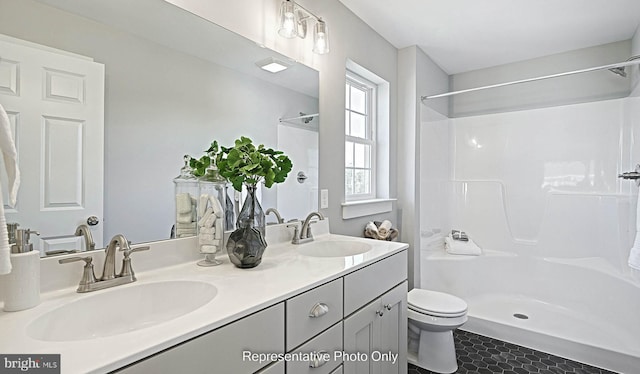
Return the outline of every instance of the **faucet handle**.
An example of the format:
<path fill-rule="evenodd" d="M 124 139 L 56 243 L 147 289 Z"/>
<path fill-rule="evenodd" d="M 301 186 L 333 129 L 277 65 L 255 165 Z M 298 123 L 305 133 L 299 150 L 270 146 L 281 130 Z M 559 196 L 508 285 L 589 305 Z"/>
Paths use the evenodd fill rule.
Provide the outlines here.
<path fill-rule="evenodd" d="M 293 237 L 292 239 L 292 243 L 294 244 L 298 243 L 299 239 L 299 222 L 294 222 L 296 223 L 292 223 L 286 224 L 285 228 L 289 228 L 293 227 L 294 229 Z"/>
<path fill-rule="evenodd" d="M 95 275 L 94 269 L 94 265 L 92 263 L 93 258 L 90 256 L 84 257 L 80 257 L 76 256 L 58 260 L 59 264 L 63 264 L 80 261 L 84 261 L 85 265 L 83 269 L 83 274 L 78 287 L 77 292 L 86 292 L 90 291 L 90 285 L 97 282 Z"/>
<path fill-rule="evenodd" d="M 142 251 L 151 249 L 150 248 L 150 246 L 138 246 L 140 247 L 128 248 L 120 248 L 120 251 L 124 252 L 124 257 L 127 258 L 132 254 L 132 253 Z"/>
<path fill-rule="evenodd" d="M 134 252 L 148 250 L 151 248 L 148 246 L 142 246 L 126 249 L 120 249 L 124 252 L 124 256 L 121 271 L 118 277 L 130 277 L 134 282 L 136 279 L 131 263 L 130 255 Z"/>
<path fill-rule="evenodd" d="M 90 256 L 85 257 L 81 257 L 75 256 L 76 257 L 71 257 L 63 259 L 58 260 L 59 264 L 63 264 L 80 261 L 85 261 L 85 266 L 93 265 L 92 264 L 92 260 L 94 259 Z"/>

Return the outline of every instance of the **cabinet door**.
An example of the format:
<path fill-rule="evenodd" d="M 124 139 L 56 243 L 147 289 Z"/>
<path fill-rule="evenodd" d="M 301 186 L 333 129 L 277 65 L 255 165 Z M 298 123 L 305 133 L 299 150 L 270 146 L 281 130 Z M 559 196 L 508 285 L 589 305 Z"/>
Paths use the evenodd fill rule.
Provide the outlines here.
<path fill-rule="evenodd" d="M 381 303 L 384 310 L 384 315 L 379 319 L 380 333 L 380 355 L 378 363 L 380 366 L 380 373 L 389 374 L 402 374 L 407 373 L 407 297 L 408 287 L 406 281 L 380 297 Z"/>
<path fill-rule="evenodd" d="M 244 352 L 255 353 L 284 353 L 284 304 L 280 303 L 213 331 L 157 354 L 116 372 L 120 374 L 146 374 L 183 373 L 196 374 L 223 373 L 245 374 L 253 373 L 270 363 L 249 357 L 245 358 Z"/>
<path fill-rule="evenodd" d="M 371 359 L 371 352 L 376 351 L 379 331 L 378 322 L 380 307 L 380 300 L 375 300 L 352 315 L 344 321 L 344 348 L 345 354 L 343 358 L 343 369 L 345 374 L 364 374 L 375 373 L 374 368 L 374 363 Z"/>

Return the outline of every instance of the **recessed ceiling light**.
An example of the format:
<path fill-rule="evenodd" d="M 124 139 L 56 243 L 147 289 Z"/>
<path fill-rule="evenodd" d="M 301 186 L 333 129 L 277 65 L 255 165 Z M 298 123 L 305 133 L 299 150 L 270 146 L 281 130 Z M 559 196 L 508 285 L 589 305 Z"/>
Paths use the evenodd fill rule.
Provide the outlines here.
<path fill-rule="evenodd" d="M 284 70 L 290 67 L 291 64 L 278 60 L 272 57 L 257 62 L 256 65 L 263 69 L 272 73 L 276 73 Z"/>

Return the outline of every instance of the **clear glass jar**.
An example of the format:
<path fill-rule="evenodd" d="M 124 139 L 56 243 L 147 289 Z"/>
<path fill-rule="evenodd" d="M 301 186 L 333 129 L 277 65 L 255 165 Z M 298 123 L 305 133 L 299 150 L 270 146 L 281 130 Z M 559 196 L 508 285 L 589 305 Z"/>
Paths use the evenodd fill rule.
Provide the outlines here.
<path fill-rule="evenodd" d="M 221 176 L 215 163 L 215 159 L 211 157 L 209 166 L 206 170 L 203 176 L 199 178 L 199 191 L 197 223 L 198 243 L 201 253 L 205 254 L 205 259 L 199 262 L 198 265 L 205 266 L 212 266 L 221 264 L 221 261 L 215 259 L 215 255 L 221 251 L 224 246 L 225 217 L 226 203 L 227 205 L 226 192 L 227 180 Z"/>
<path fill-rule="evenodd" d="M 180 238 L 193 236 L 197 235 L 197 199 L 199 195 L 199 180 L 193 175 L 193 170 L 189 165 L 190 156 L 184 155 L 184 165 L 180 171 L 180 175 L 173 180 L 175 192 L 175 222 L 171 236 L 175 238 Z"/>

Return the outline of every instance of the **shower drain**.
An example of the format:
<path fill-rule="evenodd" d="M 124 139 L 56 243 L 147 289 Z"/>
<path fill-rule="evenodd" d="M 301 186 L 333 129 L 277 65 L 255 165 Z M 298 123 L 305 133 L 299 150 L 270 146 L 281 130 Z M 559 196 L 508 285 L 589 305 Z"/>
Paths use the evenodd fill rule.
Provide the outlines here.
<path fill-rule="evenodd" d="M 519 313 L 515 313 L 514 315 L 513 313 L 513 317 L 524 320 L 529 319 L 529 316 L 524 314 Z"/>

